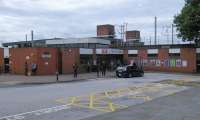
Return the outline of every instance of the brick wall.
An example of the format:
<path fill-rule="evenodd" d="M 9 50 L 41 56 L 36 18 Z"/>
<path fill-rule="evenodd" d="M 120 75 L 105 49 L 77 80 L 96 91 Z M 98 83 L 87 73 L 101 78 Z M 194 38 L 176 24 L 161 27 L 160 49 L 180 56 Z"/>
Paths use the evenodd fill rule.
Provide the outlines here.
<path fill-rule="evenodd" d="M 139 49 L 138 52 L 138 58 L 141 59 L 147 59 L 148 57 L 147 50 L 145 49 Z"/>
<path fill-rule="evenodd" d="M 48 75 L 55 74 L 55 73 L 57 70 L 57 49 L 55 48 L 10 48 L 9 52 L 10 58 L 10 69 L 12 74 L 25 74 L 25 64 L 27 61 L 28 65 L 28 71 L 31 72 L 31 65 L 32 63 L 36 63 L 38 67 L 37 71 L 37 75 Z M 45 53 L 49 53 L 50 57 L 49 59 L 45 58 L 43 58 L 43 54 Z"/>
<path fill-rule="evenodd" d="M 127 40 L 132 39 L 132 40 L 135 39 L 140 39 L 140 31 L 127 31 L 126 34 L 126 38 Z"/>
<path fill-rule="evenodd" d="M 157 57 L 155 59 L 155 65 L 150 65 L 150 59 L 148 57 L 147 49 L 142 49 L 138 50 L 138 58 L 141 60 L 145 60 L 142 62 L 146 63 L 144 67 L 145 70 L 148 71 L 155 71 L 172 72 L 183 72 L 192 73 L 196 72 L 196 49 L 194 48 L 181 48 L 180 57 L 176 58 L 170 58 L 169 55 L 169 49 L 163 49 L 165 48 L 157 50 L 159 51 Z M 176 62 L 174 66 L 171 65 L 171 62 Z M 176 65 L 178 64 L 177 61 L 180 61 L 180 65 Z M 128 58 L 130 62 L 133 58 Z M 124 55 L 125 59 L 127 56 L 128 55 Z M 158 63 L 157 64 L 157 59 L 160 62 Z M 128 52 L 125 52 L 125 54 L 128 54 Z M 149 61 L 147 62 L 143 62 L 147 60 Z M 170 65 L 166 65 L 166 63 L 168 64 Z M 157 65 L 158 64 L 160 65 Z"/>
<path fill-rule="evenodd" d="M 0 72 L 3 72 L 4 70 L 4 49 L 2 48 L 0 48 Z"/>
<path fill-rule="evenodd" d="M 188 61 L 188 65 L 187 68 L 186 68 L 182 71 L 187 72 L 196 72 L 196 58 L 197 60 L 196 56 L 197 58 L 196 53 L 196 49 L 194 48 L 184 48 L 182 49 L 181 50 L 181 58 Z"/>
<path fill-rule="evenodd" d="M 114 35 L 115 31 L 114 26 L 112 25 L 98 25 L 97 28 L 97 35 L 98 37 L 102 37 L 110 35 Z"/>
<path fill-rule="evenodd" d="M 80 62 L 80 55 L 79 48 L 63 48 L 61 49 L 62 53 L 62 70 L 63 74 L 68 74 L 73 73 L 73 64 L 77 63 L 79 66 Z"/>
<path fill-rule="evenodd" d="M 38 70 L 38 74 L 45 75 L 45 74 L 49 74 L 53 75 L 56 74 L 57 70 L 58 72 L 58 49 L 48 48 L 38 48 L 37 51 L 38 56 L 37 57 Z M 51 56 L 51 58 L 49 59 L 43 57 L 43 55 L 45 52 L 49 52 Z"/>
<path fill-rule="evenodd" d="M 129 58 L 128 57 L 128 49 L 124 49 L 123 54 L 123 60 L 125 62 L 123 63 L 128 62 Z"/>

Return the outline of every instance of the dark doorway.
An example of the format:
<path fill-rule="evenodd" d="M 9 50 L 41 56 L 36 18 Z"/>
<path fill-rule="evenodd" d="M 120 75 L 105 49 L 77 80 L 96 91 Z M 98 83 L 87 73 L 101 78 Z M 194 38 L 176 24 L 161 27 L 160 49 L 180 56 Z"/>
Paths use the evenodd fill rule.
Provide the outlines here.
<path fill-rule="evenodd" d="M 9 62 L 9 58 L 4 58 L 4 73 L 9 73 L 10 71 Z"/>
<path fill-rule="evenodd" d="M 197 72 L 200 73 L 200 54 L 197 54 L 197 63 L 196 61 L 197 65 L 196 68 L 197 66 Z"/>
<path fill-rule="evenodd" d="M 58 63 L 57 64 L 58 73 L 61 74 L 62 74 L 62 53 L 61 49 L 58 49 L 57 60 Z"/>
<path fill-rule="evenodd" d="M 100 64 L 104 61 L 106 63 L 108 71 L 109 70 L 115 70 L 117 67 L 118 66 L 122 64 L 123 64 L 123 55 L 97 55 L 97 60 Z"/>

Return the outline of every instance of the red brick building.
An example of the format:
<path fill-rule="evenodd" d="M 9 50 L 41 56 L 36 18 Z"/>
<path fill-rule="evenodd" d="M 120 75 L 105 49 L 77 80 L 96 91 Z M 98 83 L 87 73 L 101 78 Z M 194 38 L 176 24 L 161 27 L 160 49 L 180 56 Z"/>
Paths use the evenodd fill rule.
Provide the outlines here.
<path fill-rule="evenodd" d="M 150 71 L 176 72 L 197 72 L 199 68 L 198 67 L 200 49 L 191 46 L 187 47 L 187 45 L 180 45 L 176 47 L 164 46 L 154 46 L 152 47 L 148 46 L 138 47 L 134 49 L 123 49 L 125 50 L 107 48 L 99 49 L 72 48 L 10 48 L 9 53 L 10 65 L 10 69 L 12 74 L 25 74 L 25 63 L 27 62 L 28 66 L 28 70 L 31 75 L 31 66 L 34 62 L 38 66 L 37 75 L 54 75 L 58 71 L 63 74 L 68 74 L 73 73 L 73 64 L 77 63 L 80 67 L 84 64 L 88 64 L 89 60 L 91 65 L 95 64 L 99 60 L 103 61 L 104 60 L 110 65 L 111 61 L 115 63 L 122 60 L 127 63 L 139 62 L 143 64 L 145 70 Z M 0 63 L 3 67 L 3 49 L 0 49 Z"/>
<path fill-rule="evenodd" d="M 4 68 L 4 49 L 2 48 L 0 48 L 0 73 L 2 73 Z"/>
<path fill-rule="evenodd" d="M 154 71 L 173 72 L 188 72 L 193 73 L 197 71 L 197 49 L 195 48 L 185 47 L 187 46 L 183 47 L 180 46 L 180 48 L 167 48 L 163 47 L 151 48 L 141 48 L 129 50 L 124 50 L 126 51 L 124 56 L 125 58 L 124 59 L 131 63 L 140 61 L 143 65 L 145 70 L 150 71 Z M 128 56 L 127 54 L 128 52 Z"/>
<path fill-rule="evenodd" d="M 115 29 L 114 25 L 110 25 L 109 24 L 105 25 L 98 25 L 97 28 L 97 37 L 109 37 L 114 38 L 115 36 Z"/>
<path fill-rule="evenodd" d="M 126 31 L 126 39 L 127 41 L 134 40 L 140 40 L 140 31 L 135 31 L 137 30 L 133 31 Z"/>
<path fill-rule="evenodd" d="M 107 25 L 97 25 L 97 37 L 81 38 L 60 38 L 46 39 L 30 41 L 12 42 L 3 44 L 4 47 L 12 47 L 9 52 L 10 68 L 10 72 L 14 74 L 25 74 L 25 63 L 28 62 L 28 70 L 31 71 L 31 64 L 34 63 L 38 65 L 37 75 L 55 74 L 57 71 L 62 74 L 69 74 L 73 72 L 73 64 L 78 64 L 81 68 L 86 69 L 88 65 L 95 66 L 99 62 L 105 61 L 109 68 L 122 64 L 127 63 L 139 62 L 143 65 L 145 70 L 152 71 L 175 72 L 195 72 L 200 71 L 200 48 L 194 44 L 163 45 L 144 45 L 144 43 L 140 41 L 140 31 L 126 31 L 126 37 L 127 41 L 125 42 L 121 39 L 115 38 L 115 29 L 114 25 L 105 24 Z M 0 50 L 0 66 L 4 66 L 3 63 L 3 53 L 1 48 Z M 36 48 L 29 48 L 33 46 Z"/>
<path fill-rule="evenodd" d="M 38 69 L 36 74 L 39 75 L 54 75 L 57 71 L 64 74 L 68 74 L 73 73 L 73 64 L 77 63 L 79 65 L 80 60 L 79 48 L 35 48 L 10 48 L 9 52 L 10 56 L 10 69 L 12 74 L 25 74 L 25 65 L 26 61 L 28 65 L 28 70 L 31 75 L 31 66 L 33 63 L 37 64 Z"/>
<path fill-rule="evenodd" d="M 80 65 L 80 53 L 79 48 L 63 48 L 61 49 L 62 57 L 62 73 L 64 74 L 68 74 L 73 73 L 73 65 L 75 64 Z"/>
<path fill-rule="evenodd" d="M 31 74 L 31 65 L 34 64 L 32 63 L 37 64 L 37 75 L 53 75 L 56 73 L 58 66 L 58 50 L 55 48 L 10 48 L 9 52 L 10 66 L 10 72 L 13 74 L 25 74 L 25 65 L 27 62 L 28 68 L 28 73 Z"/>

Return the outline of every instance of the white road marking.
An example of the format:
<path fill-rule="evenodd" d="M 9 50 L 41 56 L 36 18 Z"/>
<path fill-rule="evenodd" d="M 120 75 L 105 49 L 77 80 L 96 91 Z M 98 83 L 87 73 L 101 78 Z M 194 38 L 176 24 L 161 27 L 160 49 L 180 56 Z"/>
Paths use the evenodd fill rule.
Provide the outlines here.
<path fill-rule="evenodd" d="M 51 108 L 47 108 L 34 111 L 27 112 L 19 114 L 6 116 L 2 117 L 0 117 L 0 120 L 20 120 L 24 119 L 29 116 L 33 115 L 34 116 L 38 116 L 46 114 L 51 114 L 49 113 L 57 112 L 63 110 L 65 110 L 71 108 L 71 104 L 66 104 L 68 105 L 56 106 Z"/>

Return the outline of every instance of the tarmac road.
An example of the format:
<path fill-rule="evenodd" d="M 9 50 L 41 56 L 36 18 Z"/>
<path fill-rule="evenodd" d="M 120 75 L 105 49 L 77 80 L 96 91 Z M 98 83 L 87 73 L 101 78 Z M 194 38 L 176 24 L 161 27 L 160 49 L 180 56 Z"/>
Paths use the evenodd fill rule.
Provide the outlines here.
<path fill-rule="evenodd" d="M 114 112 L 110 114 L 106 114 L 89 118 L 83 120 L 199 120 L 200 114 L 200 94 L 196 94 L 200 92 L 200 88 L 193 88 L 176 94 L 171 96 L 168 96 L 157 99 L 153 101 L 147 102 L 143 104 L 130 107 L 127 109 L 120 110 L 116 112 Z"/>
<path fill-rule="evenodd" d="M 93 92 L 98 92 L 106 90 L 118 88 L 125 87 L 138 83 L 143 83 L 154 82 L 163 80 L 168 79 L 178 79 L 178 80 L 187 78 L 194 80 L 199 80 L 198 76 L 187 75 L 183 75 L 156 73 L 147 73 L 144 77 L 140 78 L 128 78 L 126 79 L 122 78 L 118 79 L 114 78 L 101 78 L 93 80 L 83 81 L 64 83 L 53 84 L 39 85 L 24 85 L 9 87 L 4 87 L 0 88 L 0 120 L 41 120 L 57 120 L 62 119 L 77 120 L 89 117 L 100 114 L 103 114 L 96 111 L 90 111 L 89 113 L 87 109 L 74 108 L 70 108 L 70 106 L 66 104 L 61 104 L 54 101 L 60 98 L 66 98 L 72 96 L 78 96 L 86 94 L 89 94 Z"/>

